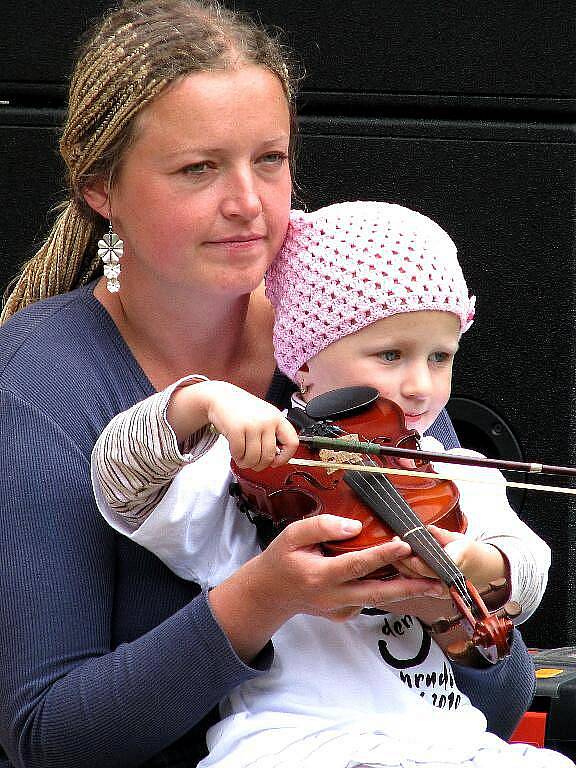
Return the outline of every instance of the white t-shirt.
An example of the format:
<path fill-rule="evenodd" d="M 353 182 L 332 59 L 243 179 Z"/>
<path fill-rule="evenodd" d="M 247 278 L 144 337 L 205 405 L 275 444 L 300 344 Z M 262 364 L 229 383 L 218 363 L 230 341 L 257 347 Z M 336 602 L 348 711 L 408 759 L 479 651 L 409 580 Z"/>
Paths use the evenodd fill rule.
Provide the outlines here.
<path fill-rule="evenodd" d="M 445 742 L 450 741 L 455 764 L 462 764 L 486 742 L 496 738 L 485 732 L 485 718 L 455 686 L 448 659 L 415 618 L 407 615 L 360 615 L 342 624 L 304 614 L 293 617 L 274 634 L 275 659 L 270 673 L 240 685 L 221 705 L 222 720 L 208 732 L 210 754 L 201 767 L 235 768 L 285 764 L 270 759 L 281 752 L 287 766 L 315 765 L 314 754 L 321 750 L 322 764 L 334 768 L 357 764 L 402 765 L 392 761 L 412 759 L 430 764 L 435 753 L 448 766 Z M 254 525 L 240 512 L 228 492 L 230 481 L 228 443 L 221 437 L 211 450 L 179 472 L 154 510 L 130 537 L 160 557 L 178 575 L 209 588 L 224 580 L 260 551 Z M 535 610 L 545 589 L 550 556 L 548 546 L 522 522 L 508 504 L 504 480 L 498 471 L 435 463 L 436 470 L 452 477 L 494 481 L 487 485 L 459 480 L 460 506 L 468 521 L 468 536 L 494 543 L 509 558 L 511 570 L 511 597 L 523 606 L 522 620 Z M 97 500 L 104 517 L 121 532 L 127 533 L 96 487 Z M 442 446 L 432 437 L 421 439 L 422 450 L 443 451 Z"/>

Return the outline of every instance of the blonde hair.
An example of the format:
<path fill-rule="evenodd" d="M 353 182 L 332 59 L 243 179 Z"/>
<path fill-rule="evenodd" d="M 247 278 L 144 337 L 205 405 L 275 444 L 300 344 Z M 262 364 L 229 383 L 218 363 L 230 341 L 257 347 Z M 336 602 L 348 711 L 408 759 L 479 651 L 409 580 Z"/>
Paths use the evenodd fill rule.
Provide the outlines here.
<path fill-rule="evenodd" d="M 99 178 L 107 180 L 109 189 L 114 183 L 125 151 L 135 139 L 135 118 L 168 84 L 185 75 L 196 72 L 232 68 L 244 63 L 256 64 L 273 72 L 282 84 L 294 126 L 294 96 L 295 78 L 290 71 L 289 58 L 278 40 L 253 21 L 210 0 L 125 0 L 121 7 L 108 13 L 83 45 L 70 83 L 67 120 L 60 141 L 60 150 L 67 167 L 69 199 L 61 204 L 59 214 L 45 242 L 6 291 L 0 324 L 17 311 L 42 298 L 66 292 L 88 282 L 102 272 L 97 253 L 97 241 L 103 232 L 103 219 L 85 201 L 81 192 Z"/>

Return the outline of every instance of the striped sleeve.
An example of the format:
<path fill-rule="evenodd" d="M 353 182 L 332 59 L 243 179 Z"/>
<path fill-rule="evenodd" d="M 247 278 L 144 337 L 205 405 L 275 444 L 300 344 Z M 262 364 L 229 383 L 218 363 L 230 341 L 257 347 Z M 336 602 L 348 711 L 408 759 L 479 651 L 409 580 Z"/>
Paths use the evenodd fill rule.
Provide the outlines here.
<path fill-rule="evenodd" d="M 165 494 L 173 478 L 184 465 L 194 462 L 214 445 L 218 436 L 211 431 L 209 425 L 189 436 L 181 450 L 174 432 L 167 418 L 167 410 L 171 396 L 175 390 L 208 379 L 200 375 L 190 375 L 180 380 L 166 389 L 153 395 L 114 417 L 97 440 L 92 453 L 92 474 L 94 487 L 98 501 L 102 500 L 122 527 L 131 531 L 138 529 Z"/>

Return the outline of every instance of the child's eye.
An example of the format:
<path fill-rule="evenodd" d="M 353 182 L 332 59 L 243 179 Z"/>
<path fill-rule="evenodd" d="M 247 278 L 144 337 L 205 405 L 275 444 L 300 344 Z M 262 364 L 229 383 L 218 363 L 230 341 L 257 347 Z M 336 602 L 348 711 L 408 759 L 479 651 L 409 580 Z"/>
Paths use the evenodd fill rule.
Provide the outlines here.
<path fill-rule="evenodd" d="M 397 350 L 386 350 L 379 353 L 379 357 L 383 360 L 387 362 L 392 362 L 396 360 L 400 359 L 400 352 Z"/>
<path fill-rule="evenodd" d="M 446 352 L 436 351 L 430 355 L 430 359 L 432 363 L 440 364 L 449 362 L 452 358 L 451 354 Z"/>

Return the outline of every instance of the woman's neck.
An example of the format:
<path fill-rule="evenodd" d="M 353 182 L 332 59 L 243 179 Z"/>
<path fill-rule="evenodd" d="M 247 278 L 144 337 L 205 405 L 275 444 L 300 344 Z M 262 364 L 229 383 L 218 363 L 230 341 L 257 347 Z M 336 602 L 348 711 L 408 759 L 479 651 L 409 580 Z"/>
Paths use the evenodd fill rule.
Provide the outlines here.
<path fill-rule="evenodd" d="M 202 373 L 209 378 L 229 381 L 260 396 L 264 395 L 274 369 L 272 342 L 272 309 L 261 286 L 251 294 L 226 303 L 220 299 L 173 295 L 168 302 L 157 297 L 146 297 L 140 290 L 137 297 L 121 289 L 120 294 L 109 294 L 103 279 L 93 293 L 108 311 L 137 361 L 156 389 L 161 389 L 179 378 L 190 373 Z"/>

